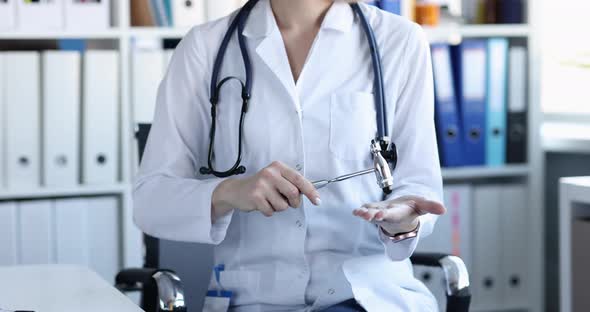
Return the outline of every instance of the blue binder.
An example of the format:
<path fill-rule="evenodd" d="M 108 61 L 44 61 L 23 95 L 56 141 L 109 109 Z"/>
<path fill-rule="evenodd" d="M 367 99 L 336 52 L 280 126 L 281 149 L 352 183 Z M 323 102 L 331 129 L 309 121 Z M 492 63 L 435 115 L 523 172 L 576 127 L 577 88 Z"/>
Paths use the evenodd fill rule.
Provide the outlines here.
<path fill-rule="evenodd" d="M 383 10 L 387 11 L 394 14 L 401 15 L 401 1 L 403 0 L 380 0 L 379 3 L 379 7 Z"/>
<path fill-rule="evenodd" d="M 488 40 L 488 63 L 487 70 L 488 74 L 487 89 L 486 134 L 486 164 L 489 166 L 500 166 L 506 164 L 506 152 L 507 102 L 507 82 L 508 60 L 508 40 L 505 38 L 493 38 Z"/>
<path fill-rule="evenodd" d="M 431 49 L 435 86 L 435 118 L 438 144 L 441 163 L 442 167 L 453 167 L 463 165 L 463 139 L 460 124 L 459 111 L 453 78 L 450 50 L 450 46 L 446 44 L 432 44 Z"/>
<path fill-rule="evenodd" d="M 486 90 L 487 84 L 486 80 L 487 62 L 487 40 L 472 39 L 468 40 L 464 40 L 461 45 L 452 47 L 453 69 L 460 110 L 460 117 L 462 125 L 463 133 L 464 155 L 463 159 L 465 165 L 473 166 L 484 165 L 486 156 L 485 132 L 486 128 Z"/>

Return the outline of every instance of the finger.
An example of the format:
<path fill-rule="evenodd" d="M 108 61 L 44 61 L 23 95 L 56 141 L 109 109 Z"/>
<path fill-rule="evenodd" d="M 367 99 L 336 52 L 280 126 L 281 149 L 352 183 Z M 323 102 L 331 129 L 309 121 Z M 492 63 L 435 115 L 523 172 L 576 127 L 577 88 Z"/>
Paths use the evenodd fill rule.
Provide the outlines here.
<path fill-rule="evenodd" d="M 283 165 L 281 168 L 281 175 L 295 186 L 297 187 L 299 191 L 307 197 L 313 204 L 317 206 L 321 204 L 320 196 L 318 192 L 310 181 L 305 178 L 298 172 L 288 167 Z"/>
<path fill-rule="evenodd" d="M 259 203 L 257 203 L 257 210 L 267 217 L 271 217 L 274 213 L 274 209 L 273 211 L 271 204 L 266 200 L 264 200 Z"/>
<path fill-rule="evenodd" d="M 364 208 L 356 209 L 353 212 L 353 214 L 364 219 L 365 220 L 370 222 L 374 221 L 375 217 L 381 210 L 377 209 L 367 208 L 362 207 Z"/>
<path fill-rule="evenodd" d="M 300 194 L 299 189 L 290 182 L 281 176 L 274 181 L 274 183 L 278 191 L 282 196 L 286 198 L 288 202 L 290 207 L 296 208 L 300 207 L 301 202 L 301 198 Z"/>
<path fill-rule="evenodd" d="M 426 214 L 428 213 L 437 215 L 441 215 L 445 213 L 446 211 L 445 207 L 441 204 L 441 203 L 429 200 L 422 199 L 420 200 L 416 200 L 416 203 L 415 208 L 420 215 Z"/>
<path fill-rule="evenodd" d="M 285 198 L 277 191 L 272 191 L 274 192 L 271 192 L 267 195 L 267 199 L 271 206 L 272 210 L 279 212 L 287 210 L 289 208 L 289 204 Z"/>

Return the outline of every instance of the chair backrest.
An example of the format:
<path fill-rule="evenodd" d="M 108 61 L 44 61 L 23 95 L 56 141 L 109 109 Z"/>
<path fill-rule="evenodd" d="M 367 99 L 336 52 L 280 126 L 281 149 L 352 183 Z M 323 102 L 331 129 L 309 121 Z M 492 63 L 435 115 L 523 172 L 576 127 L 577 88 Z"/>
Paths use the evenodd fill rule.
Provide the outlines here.
<path fill-rule="evenodd" d="M 144 238 L 145 249 L 144 268 L 160 268 L 159 257 L 160 244 L 159 239 L 155 238 L 144 233 L 143 240 Z M 138 150 L 139 160 L 141 163 L 145 149 L 150 130 L 151 130 L 151 124 L 141 123 L 137 125 L 135 135 L 138 146 Z"/>

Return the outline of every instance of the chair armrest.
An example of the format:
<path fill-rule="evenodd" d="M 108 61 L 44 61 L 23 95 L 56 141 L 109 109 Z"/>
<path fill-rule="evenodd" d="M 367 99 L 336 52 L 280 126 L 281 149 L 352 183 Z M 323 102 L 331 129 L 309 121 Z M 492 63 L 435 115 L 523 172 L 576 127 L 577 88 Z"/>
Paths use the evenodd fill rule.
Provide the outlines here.
<path fill-rule="evenodd" d="M 447 299 L 447 311 L 468 311 L 470 303 L 471 297 L 469 286 L 469 275 L 466 267 L 463 261 L 458 257 L 450 255 L 438 253 L 414 253 L 410 259 L 413 264 L 417 265 L 442 268 L 445 276 Z"/>
<path fill-rule="evenodd" d="M 115 280 L 116 287 L 122 291 L 137 291 L 142 289 L 142 285 L 152 282 L 152 276 L 159 270 L 150 268 L 127 268 L 129 269 L 124 269 L 119 272 L 116 277 Z"/>
<path fill-rule="evenodd" d="M 158 303 L 160 311 L 187 312 L 184 299 L 184 291 L 182 283 L 180 279 L 173 271 L 160 269 L 146 268 L 132 268 L 130 269 L 125 269 L 119 272 L 116 277 L 116 287 L 122 291 L 142 290 L 146 287 L 150 287 L 150 285 L 155 285 L 158 293 Z"/>

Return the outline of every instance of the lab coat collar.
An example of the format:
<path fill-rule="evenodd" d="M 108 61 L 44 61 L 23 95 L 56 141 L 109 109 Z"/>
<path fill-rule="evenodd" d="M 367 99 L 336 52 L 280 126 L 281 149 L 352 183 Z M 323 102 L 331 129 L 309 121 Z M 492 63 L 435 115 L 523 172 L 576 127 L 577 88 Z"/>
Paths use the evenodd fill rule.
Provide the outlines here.
<path fill-rule="evenodd" d="M 273 15 L 269 0 L 260 0 L 253 8 L 244 27 L 243 33 L 246 37 L 253 38 L 259 38 L 268 36 L 276 26 Z"/>
<path fill-rule="evenodd" d="M 260 0 L 258 4 L 253 8 L 244 29 L 243 33 L 246 37 L 254 38 L 267 37 L 273 30 L 277 28 L 272 11 L 270 0 Z M 353 25 L 354 16 L 353 12 L 348 3 L 340 1 L 335 1 L 326 14 L 321 29 L 327 29 L 336 30 L 344 33 L 349 31 Z"/>
<path fill-rule="evenodd" d="M 354 20 L 354 14 L 349 4 L 343 1 L 335 1 L 327 13 L 322 24 L 322 29 L 330 29 L 339 31 L 344 33 L 348 32 L 351 28 Z"/>

